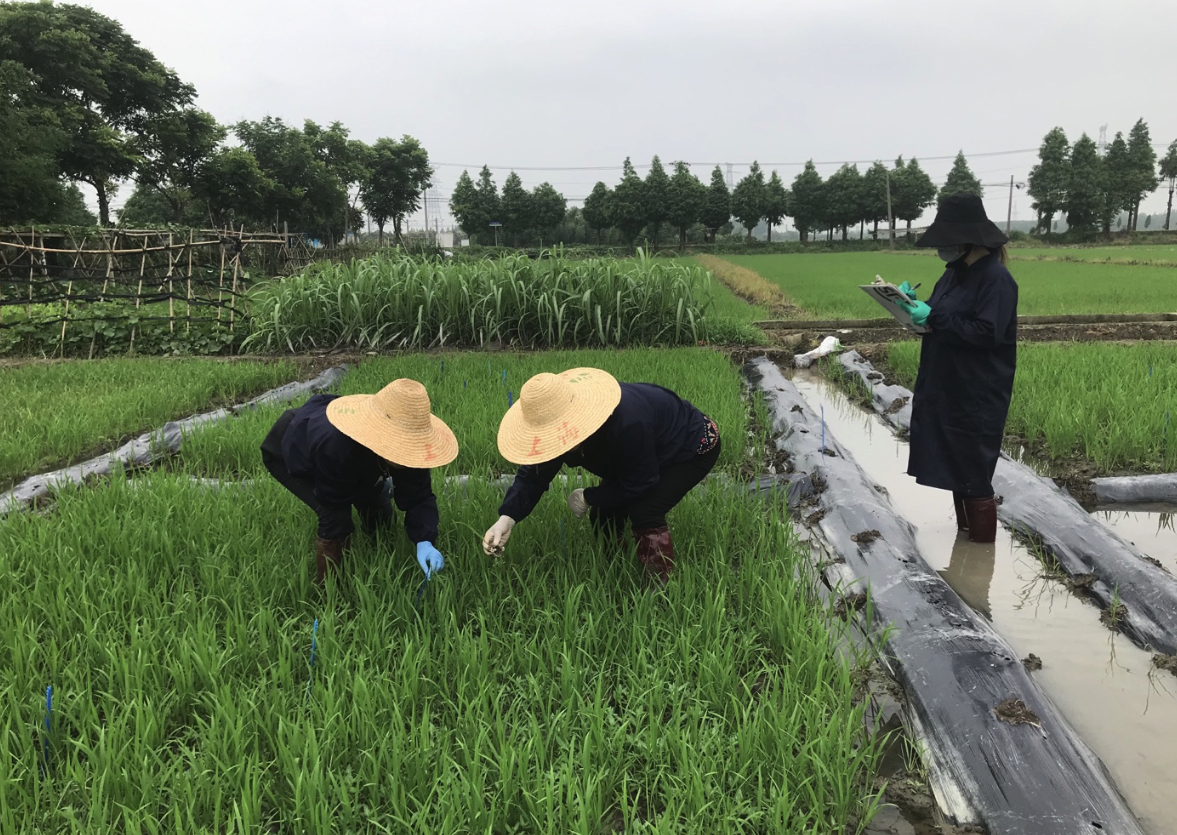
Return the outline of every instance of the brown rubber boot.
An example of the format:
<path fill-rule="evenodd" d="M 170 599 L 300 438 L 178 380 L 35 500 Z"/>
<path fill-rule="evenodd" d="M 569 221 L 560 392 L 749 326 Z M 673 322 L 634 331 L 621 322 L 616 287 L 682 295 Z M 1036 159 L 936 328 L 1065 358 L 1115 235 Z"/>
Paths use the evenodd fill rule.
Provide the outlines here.
<path fill-rule="evenodd" d="M 674 565 L 674 550 L 672 538 L 668 527 L 664 525 L 659 527 L 633 531 L 637 545 L 637 555 L 644 569 L 648 583 L 657 588 L 665 587 L 669 581 Z"/>
<path fill-rule="evenodd" d="M 980 543 L 995 543 L 997 523 L 997 506 L 995 496 L 983 498 L 964 497 L 965 511 L 968 523 L 969 541 Z"/>
<path fill-rule="evenodd" d="M 969 526 L 964 504 L 965 500 L 963 494 L 957 492 L 953 492 L 953 499 L 958 529 L 962 531 L 968 530 Z"/>
<path fill-rule="evenodd" d="M 336 573 L 342 561 L 343 555 L 350 545 L 350 536 L 340 540 L 329 540 L 317 536 L 316 541 L 317 584 L 323 585 L 328 575 Z"/>

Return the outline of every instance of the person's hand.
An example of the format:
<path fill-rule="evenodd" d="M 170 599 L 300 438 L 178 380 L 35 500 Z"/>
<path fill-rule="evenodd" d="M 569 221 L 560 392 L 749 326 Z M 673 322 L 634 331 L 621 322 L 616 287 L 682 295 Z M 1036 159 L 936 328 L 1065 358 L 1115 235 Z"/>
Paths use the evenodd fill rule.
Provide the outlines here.
<path fill-rule="evenodd" d="M 900 292 L 906 295 L 910 299 L 914 301 L 917 297 L 916 290 L 912 287 L 908 281 L 904 281 L 898 288 Z"/>
<path fill-rule="evenodd" d="M 912 322 L 917 326 L 924 326 L 926 323 L 931 310 L 930 306 L 924 302 L 920 301 L 914 301 L 904 305 L 910 315 Z"/>
<path fill-rule="evenodd" d="M 417 544 L 417 560 L 427 579 L 430 577 L 433 572 L 440 571 L 444 566 L 444 560 L 442 555 L 430 542 L 424 541 Z"/>
<path fill-rule="evenodd" d="M 584 489 L 578 488 L 569 494 L 567 501 L 569 508 L 576 517 L 582 518 L 588 513 L 588 505 L 584 497 Z"/>
<path fill-rule="evenodd" d="M 485 554 L 497 556 L 502 554 L 516 521 L 504 514 L 485 534 L 482 542 Z"/>

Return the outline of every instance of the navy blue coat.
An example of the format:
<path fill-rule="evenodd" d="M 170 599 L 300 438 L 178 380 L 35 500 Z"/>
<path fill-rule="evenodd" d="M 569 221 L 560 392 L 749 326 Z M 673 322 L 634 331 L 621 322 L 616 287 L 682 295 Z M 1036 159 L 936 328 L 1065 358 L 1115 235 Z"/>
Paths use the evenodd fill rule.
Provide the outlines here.
<path fill-rule="evenodd" d="M 991 481 L 1000 452 L 1014 383 L 1016 360 L 1016 326 L 1018 287 L 1004 264 L 992 252 L 966 268 L 962 261 L 950 266 L 938 281 L 928 302 L 931 312 L 926 323 L 932 331 L 923 336 L 920 364 L 913 397 L 908 471 L 920 484 L 974 496 L 993 495 Z"/>
<path fill-rule="evenodd" d="M 585 500 L 592 507 L 605 509 L 626 507 L 652 491 L 659 484 L 661 468 L 693 459 L 704 435 L 705 417 L 697 408 L 671 391 L 657 385 L 621 383 L 620 403 L 601 428 L 567 454 L 542 464 L 520 466 L 499 511 L 518 522 L 530 514 L 562 466 L 580 467 L 601 478 L 600 485 L 585 489 Z"/>
<path fill-rule="evenodd" d="M 391 476 L 393 484 L 393 497 L 397 506 L 405 515 L 404 526 L 409 539 L 415 543 L 423 541 L 437 542 L 439 515 L 435 496 L 431 488 L 431 470 L 395 467 L 372 451 L 346 435 L 330 423 L 326 414 L 327 406 L 337 395 L 320 394 L 312 397 L 297 412 L 283 437 L 282 454 L 287 469 L 293 476 L 313 481 L 315 498 L 319 501 L 319 535 L 327 539 L 343 539 L 354 531 L 351 509 L 353 505 L 360 509 L 387 507 L 389 502 L 382 494 L 384 478 Z"/>

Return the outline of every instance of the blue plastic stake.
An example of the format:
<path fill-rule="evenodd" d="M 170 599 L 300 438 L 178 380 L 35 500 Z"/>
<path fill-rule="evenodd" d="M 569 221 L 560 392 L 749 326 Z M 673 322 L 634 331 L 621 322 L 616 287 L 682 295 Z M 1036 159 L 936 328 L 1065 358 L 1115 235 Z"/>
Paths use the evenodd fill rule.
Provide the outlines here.
<path fill-rule="evenodd" d="M 506 385 L 506 381 L 507 373 L 505 369 L 502 372 L 502 384 L 504 388 Z"/>
<path fill-rule="evenodd" d="M 463 389 L 465 390 L 467 387 L 467 382 L 465 379 L 463 382 Z"/>
<path fill-rule="evenodd" d="M 43 741 L 43 759 L 42 772 L 43 776 L 49 775 L 49 757 L 51 726 L 52 700 L 52 686 L 48 686 L 46 690 L 46 711 L 44 723 L 45 729 L 45 735 Z"/>
<path fill-rule="evenodd" d="M 314 622 L 312 636 L 312 644 L 310 658 L 310 669 L 306 699 L 309 704 L 313 683 L 313 674 L 316 654 L 317 642 L 317 633 L 318 619 L 316 618 Z"/>
<path fill-rule="evenodd" d="M 513 404 L 513 397 L 512 393 L 509 389 L 508 392 L 508 403 L 509 409 Z"/>
<path fill-rule="evenodd" d="M 444 360 L 442 360 L 440 366 L 441 373 L 444 374 Z"/>
<path fill-rule="evenodd" d="M 426 587 L 429 580 L 429 575 L 426 575 L 425 579 L 421 583 L 418 588 L 414 605 L 417 610 L 420 610 L 421 604 Z"/>

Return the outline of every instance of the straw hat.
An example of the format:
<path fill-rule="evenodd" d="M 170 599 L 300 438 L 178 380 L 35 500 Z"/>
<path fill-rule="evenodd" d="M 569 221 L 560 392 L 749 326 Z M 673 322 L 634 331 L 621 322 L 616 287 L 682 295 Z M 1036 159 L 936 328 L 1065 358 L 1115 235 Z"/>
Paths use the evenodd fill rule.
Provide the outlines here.
<path fill-rule="evenodd" d="M 399 378 L 373 395 L 360 394 L 340 397 L 330 402 L 327 409 L 327 417 L 331 424 L 346 435 L 387 460 L 405 467 L 421 469 L 440 467 L 454 460 L 458 452 L 458 445 L 452 432 L 444 422 L 431 414 L 430 401 L 425 387 L 417 381 Z"/>
<path fill-rule="evenodd" d="M 507 460 L 516 464 L 538 464 L 557 458 L 582 442 L 604 424 L 620 402 L 621 392 L 619 383 L 608 372 L 591 368 L 575 368 L 559 374 L 541 373 L 529 379 L 522 387 L 519 398 L 502 419 L 498 434 L 498 449 Z"/>

